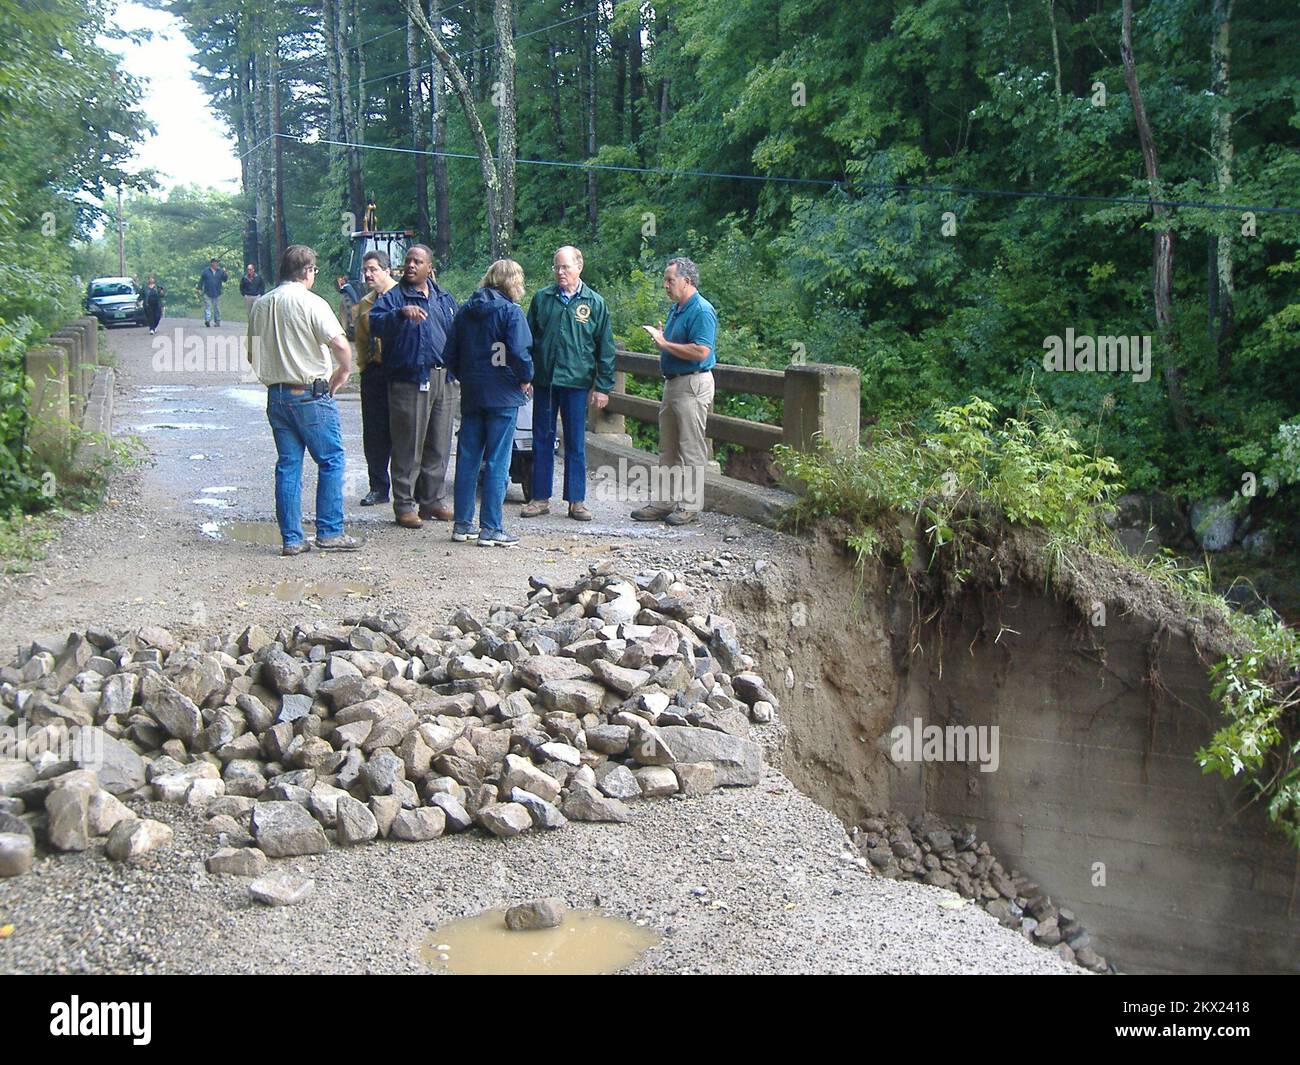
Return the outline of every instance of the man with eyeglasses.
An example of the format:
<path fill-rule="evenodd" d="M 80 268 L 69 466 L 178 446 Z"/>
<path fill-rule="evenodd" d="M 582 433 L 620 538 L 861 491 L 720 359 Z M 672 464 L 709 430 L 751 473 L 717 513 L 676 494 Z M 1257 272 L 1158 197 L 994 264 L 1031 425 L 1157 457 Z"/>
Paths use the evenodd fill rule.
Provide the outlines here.
<path fill-rule="evenodd" d="M 520 517 L 534 517 L 549 513 L 553 482 L 557 419 L 563 420 L 565 453 L 563 495 L 571 520 L 592 521 L 591 511 L 585 506 L 586 480 L 585 437 L 588 400 L 599 410 L 605 409 L 614 384 L 615 350 L 609 313 L 603 298 L 581 280 L 584 259 L 578 247 L 559 247 L 552 262 L 556 283 L 539 290 L 531 300 L 527 321 L 533 336 L 534 390 L 532 423 L 535 460 L 532 477 L 532 500 L 521 509 Z"/>
<path fill-rule="evenodd" d="M 345 456 L 339 415 L 334 396 L 350 377 L 353 356 L 342 326 L 328 302 L 310 291 L 317 274 L 315 251 L 305 245 L 290 245 L 281 259 L 278 285 L 254 303 L 248 317 L 247 358 L 258 378 L 268 389 L 267 414 L 278 453 L 275 475 L 276 516 L 282 538 L 282 555 L 295 556 L 311 550 L 302 528 L 301 483 L 304 450 L 318 465 L 315 546 L 319 551 L 353 551 L 360 545 L 356 539 L 343 533 L 343 491 Z"/>

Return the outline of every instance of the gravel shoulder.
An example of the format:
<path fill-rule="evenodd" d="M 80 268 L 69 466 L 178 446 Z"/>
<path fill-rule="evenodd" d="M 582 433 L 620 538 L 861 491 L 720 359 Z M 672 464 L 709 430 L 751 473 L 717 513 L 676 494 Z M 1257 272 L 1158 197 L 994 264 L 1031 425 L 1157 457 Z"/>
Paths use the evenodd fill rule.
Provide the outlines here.
<path fill-rule="evenodd" d="M 971 905 L 944 909 L 951 892 L 873 877 L 853 864 L 842 825 L 772 768 L 758 787 L 721 790 L 703 798 L 637 802 L 629 825 L 572 823 L 561 831 L 499 840 L 457 835 L 427 845 L 391 841 L 273 863 L 316 878 L 315 895 L 304 905 L 277 911 L 249 902 L 245 879 L 209 875 L 202 862 L 218 847 L 195 812 L 169 803 L 132 803 L 139 813 L 173 825 L 173 844 L 134 863 L 109 862 L 101 849 L 40 859 L 30 875 L 0 882 L 0 923 L 15 927 L 0 943 L 0 972 L 429 973 L 418 950 L 440 924 L 485 909 L 548 894 L 646 923 L 664 937 L 627 972 L 1079 973 Z M 349 530 L 367 536 L 366 550 L 355 555 L 280 558 L 273 548 L 205 534 L 204 522 L 273 521 L 273 448 L 255 392 L 232 375 L 156 371 L 148 336 L 135 330 L 110 335 L 119 359 L 118 430 L 137 428 L 150 449 L 150 464 L 117 476 L 107 507 L 66 523 L 51 556 L 30 575 L 0 584 L 0 644 L 12 649 L 21 641 L 97 623 L 122 628 L 161 624 L 183 639 L 259 624 L 271 630 L 307 618 L 328 620 L 385 607 L 442 620 L 458 606 L 523 601 L 530 572 L 572 582 L 593 562 L 610 557 L 683 571 L 701 589 L 807 549 L 797 540 L 714 514 L 682 533 L 629 522 L 627 502 L 592 498 L 596 521 L 583 527 L 557 515 L 524 523 L 507 503 L 507 522 L 525 539 L 517 551 L 485 550 L 450 543 L 441 525 L 410 533 L 354 505 L 359 479 L 349 479 Z M 360 456 L 359 405 L 341 401 L 349 456 Z M 362 595 L 330 594 L 346 581 L 368 590 Z M 287 580 L 307 586 L 298 594 L 273 587 Z"/>

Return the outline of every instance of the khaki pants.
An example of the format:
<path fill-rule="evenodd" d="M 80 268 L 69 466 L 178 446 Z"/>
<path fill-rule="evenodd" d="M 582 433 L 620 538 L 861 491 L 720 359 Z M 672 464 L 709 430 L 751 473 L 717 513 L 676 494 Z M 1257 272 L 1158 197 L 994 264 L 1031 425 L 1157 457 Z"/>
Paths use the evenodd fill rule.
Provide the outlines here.
<path fill-rule="evenodd" d="M 660 445 L 660 464 L 653 479 L 651 498 L 654 503 L 669 507 L 676 504 L 687 510 L 698 511 L 703 510 L 704 476 L 709 457 L 706 427 L 708 413 L 713 401 L 715 388 L 712 372 L 688 374 L 666 380 L 659 415 Z"/>
<path fill-rule="evenodd" d="M 391 442 L 391 487 L 394 512 L 400 514 L 416 511 L 418 507 L 445 505 L 455 409 L 456 387 L 448 381 L 445 369 L 437 368 L 430 372 L 430 390 L 422 393 L 414 383 L 393 381 L 388 383 L 388 395 Z"/>
<path fill-rule="evenodd" d="M 253 305 L 259 297 L 251 295 L 244 295 L 243 298 L 246 310 L 246 315 L 251 314 L 251 310 Z"/>

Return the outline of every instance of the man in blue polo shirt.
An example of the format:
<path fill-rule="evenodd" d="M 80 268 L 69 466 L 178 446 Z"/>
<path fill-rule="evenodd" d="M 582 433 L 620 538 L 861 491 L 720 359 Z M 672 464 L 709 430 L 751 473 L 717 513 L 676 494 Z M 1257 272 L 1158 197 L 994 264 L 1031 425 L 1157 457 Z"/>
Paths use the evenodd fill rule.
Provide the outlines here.
<path fill-rule="evenodd" d="M 630 514 L 633 519 L 643 521 L 664 520 L 675 527 L 697 520 L 703 505 L 704 472 L 708 460 L 707 419 L 714 395 L 713 367 L 716 363 L 717 316 L 713 306 L 698 293 L 699 269 L 688 257 L 671 258 L 664 271 L 664 289 L 674 304 L 662 329 L 644 325 L 659 349 L 661 369 L 665 379 L 659 418 L 661 458 L 652 481 L 651 502 Z"/>

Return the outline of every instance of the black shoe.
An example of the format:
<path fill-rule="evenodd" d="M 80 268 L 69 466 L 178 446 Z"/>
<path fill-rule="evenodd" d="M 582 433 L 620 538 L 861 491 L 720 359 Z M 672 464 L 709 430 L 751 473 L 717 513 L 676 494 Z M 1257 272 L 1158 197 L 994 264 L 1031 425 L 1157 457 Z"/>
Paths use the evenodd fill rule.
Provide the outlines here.
<path fill-rule="evenodd" d="M 359 506 L 371 506 L 386 503 L 390 500 L 387 492 L 381 492 L 376 490 L 372 490 L 365 495 L 359 502 Z"/>

